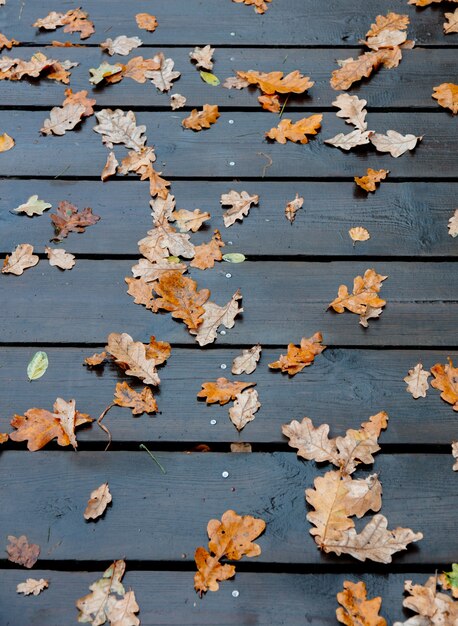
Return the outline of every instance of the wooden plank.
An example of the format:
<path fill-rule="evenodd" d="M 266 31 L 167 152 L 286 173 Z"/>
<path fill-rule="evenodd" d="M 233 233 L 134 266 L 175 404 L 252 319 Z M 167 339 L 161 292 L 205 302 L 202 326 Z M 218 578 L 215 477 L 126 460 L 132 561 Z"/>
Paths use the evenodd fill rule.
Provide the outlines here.
<path fill-rule="evenodd" d="M 280 70 L 286 73 L 298 69 L 305 74 L 311 76 L 316 84 L 304 95 L 290 95 L 285 111 L 287 115 L 291 109 L 318 110 L 331 106 L 338 93 L 329 86 L 331 72 L 337 68 L 336 59 L 343 54 L 334 49 L 240 48 L 217 48 L 214 55 L 215 65 L 214 71 L 222 82 L 237 71 L 252 69 L 265 72 Z M 419 108 L 439 109 L 437 103 L 431 96 L 432 86 L 451 81 L 455 73 L 455 51 L 448 49 L 415 48 L 411 51 L 405 51 L 401 65 L 394 71 L 382 70 L 356 87 L 351 92 L 367 99 L 370 110 L 385 109 L 391 107 L 412 109 Z M 54 48 L 44 47 L 39 50 L 48 56 L 62 61 L 68 59 L 81 65 L 72 69 L 71 84 L 73 91 L 85 89 L 96 99 L 98 107 L 158 107 L 169 108 L 169 95 L 160 92 L 148 81 L 143 85 L 127 79 L 115 85 L 103 87 L 92 87 L 89 83 L 89 68 L 96 68 L 103 62 L 126 63 L 125 57 L 110 57 L 99 48 Z M 205 101 L 224 107 L 246 107 L 257 110 L 261 109 L 257 97 L 260 92 L 254 88 L 238 90 L 213 87 L 203 82 L 189 59 L 189 48 L 160 48 L 167 57 L 172 57 L 178 70 L 183 73 L 172 89 L 187 97 L 186 107 L 201 107 Z M 34 80 L 3 81 L 0 93 L 0 105 L 13 107 L 59 106 L 63 99 L 63 85 L 52 81 Z M 23 59 L 29 59 L 38 49 L 28 47 L 14 48 L 14 56 Z M 150 59 L 157 51 L 149 48 L 139 48 L 134 54 Z M 357 56 L 362 48 L 345 49 L 344 57 Z M 418 81 L 418 66 L 424 68 L 422 80 Z"/>
<path fill-rule="evenodd" d="M 376 152 L 372 146 L 347 154 L 338 149 L 324 144 L 323 140 L 348 130 L 348 126 L 331 112 L 323 115 L 323 131 L 306 145 L 269 143 L 264 138 L 265 132 L 278 123 L 278 118 L 267 112 L 222 112 L 219 121 L 209 130 L 198 132 L 183 129 L 180 122 L 188 114 L 177 111 L 173 112 L 137 113 L 137 123 L 146 125 L 150 144 L 155 145 L 158 157 L 157 165 L 166 177 L 260 177 L 266 172 L 267 154 L 273 161 L 267 172 L 269 178 L 322 178 L 344 177 L 351 180 L 355 175 L 362 175 L 368 167 L 390 169 L 392 177 L 405 177 L 413 179 L 452 179 L 456 177 L 455 120 L 444 111 L 433 113 L 372 113 L 369 119 L 370 126 L 380 133 L 392 128 L 400 132 L 424 135 L 424 139 L 416 150 L 395 160 L 389 155 Z M 39 135 L 39 131 L 46 116 L 43 111 L 1 111 L 0 116 L 0 127 L 17 141 L 15 148 L 1 156 L 2 174 L 6 176 L 81 177 L 98 177 L 106 163 L 107 153 L 100 136 L 93 132 L 94 119 L 86 120 L 80 130 L 68 132 L 61 137 Z M 295 112 L 290 119 L 297 120 L 302 116 Z M 121 158 L 125 151 L 122 147 L 116 151 Z"/>
<path fill-rule="evenodd" d="M 200 209 L 213 215 L 210 223 L 192 236 L 193 243 L 208 241 L 214 228 L 219 229 L 226 244 L 225 252 L 243 252 L 249 258 L 254 255 L 309 256 L 339 255 L 351 257 L 415 255 L 441 257 L 458 255 L 457 241 L 448 234 L 447 223 L 453 212 L 458 191 L 458 184 L 412 182 L 408 183 L 382 184 L 375 194 L 360 193 L 354 183 L 310 182 L 287 183 L 261 181 L 248 183 L 175 181 L 172 189 L 179 208 Z M 137 254 L 139 241 L 151 226 L 149 186 L 147 182 L 124 180 L 111 183 L 49 180 L 1 180 L 0 185 L 0 254 L 10 253 L 13 248 L 24 240 L 24 230 L 27 225 L 27 241 L 41 250 L 53 234 L 49 213 L 32 221 L 11 211 L 34 193 L 54 206 L 65 199 L 81 207 L 89 206 L 102 218 L 95 228 L 90 228 L 81 236 L 72 236 L 69 240 L 72 252 L 78 254 Z M 226 229 L 223 223 L 219 200 L 222 193 L 228 192 L 232 188 L 260 195 L 259 209 L 254 207 L 243 222 Z M 292 226 L 284 217 L 284 207 L 298 192 L 305 200 L 304 209 L 299 212 Z M 363 244 L 354 246 L 348 235 L 348 229 L 356 225 L 366 226 L 372 238 Z"/>
<path fill-rule="evenodd" d="M 443 36 L 443 11 L 434 10 L 419 11 L 402 0 L 392 0 L 389 7 L 382 6 L 375 0 L 355 0 L 350 4 L 335 0 L 329 0 L 325 7 L 317 0 L 273 0 L 267 12 L 262 16 L 255 14 L 252 7 L 234 5 L 230 0 L 213 0 L 210 11 L 207 4 L 197 1 L 169 0 L 156 8 L 150 6 L 145 2 L 131 2 L 127 4 L 121 0 L 86 0 L 84 5 L 95 25 L 96 32 L 86 43 L 95 44 L 120 34 L 140 36 L 145 43 L 152 45 L 192 44 L 265 45 L 267 40 L 271 45 L 356 45 L 369 28 L 376 15 L 389 10 L 409 15 L 411 22 L 408 33 L 418 44 L 451 45 L 457 42 Z M 69 0 L 37 0 L 23 4 L 18 0 L 9 0 L 0 12 L 0 30 L 24 42 L 48 43 L 54 40 L 79 42 L 79 36 L 64 34 L 60 28 L 56 31 L 38 31 L 31 26 L 37 18 L 44 17 L 50 10 L 65 11 L 75 7 Z M 134 15 L 143 11 L 154 11 L 160 24 L 153 34 L 137 28 Z"/>
<path fill-rule="evenodd" d="M 196 547 L 205 544 L 207 522 L 229 509 L 261 517 L 268 523 L 265 533 L 259 542 L 263 551 L 256 563 L 341 564 L 356 562 L 346 558 L 321 554 L 309 533 L 310 525 L 305 519 L 304 489 L 312 486 L 315 476 L 324 474 L 325 468 L 318 469 L 313 462 L 300 462 L 294 453 L 262 453 L 242 454 L 153 452 L 168 473 L 163 474 L 146 452 L 75 452 L 68 451 L 30 453 L 21 451 L 5 451 L 0 458 L 2 499 L 0 525 L 5 535 L 22 534 L 41 546 L 41 559 L 48 561 L 61 560 L 109 560 L 123 556 L 128 560 L 149 561 L 192 561 Z M 423 540 L 395 557 L 396 564 L 416 564 L 451 563 L 458 550 L 455 513 L 458 499 L 451 455 L 398 454 L 377 456 L 373 469 L 380 474 L 383 487 L 383 513 L 388 518 L 391 528 L 408 526 L 424 534 Z M 83 514 L 90 492 L 104 481 L 108 481 L 114 502 L 103 519 L 96 523 L 85 523 Z M 228 479 L 221 476 L 224 470 L 229 473 Z"/>
<path fill-rule="evenodd" d="M 283 345 L 322 329 L 327 345 L 372 346 L 456 346 L 457 284 L 453 279 L 456 267 L 453 263 L 377 262 L 374 266 L 379 273 L 389 276 L 381 292 L 388 304 L 380 319 L 372 321 L 369 329 L 361 328 L 356 315 L 348 313 L 339 315 L 326 309 L 330 301 L 336 297 L 339 285 L 343 283 L 351 287 L 354 277 L 372 265 L 367 262 L 345 262 L 321 263 L 268 261 L 260 263 L 247 262 L 236 265 L 217 264 L 212 270 L 190 272 L 201 288 L 209 288 L 216 303 L 223 305 L 239 287 L 243 296 L 244 314 L 226 335 L 218 337 L 218 344 L 252 344 L 257 341 L 265 345 Z M 130 275 L 132 261 L 120 260 L 95 261 L 79 260 L 72 272 L 61 272 L 44 261 L 19 277 L 4 274 L 0 283 L 1 318 L 0 323 L 0 342 L 66 343 L 105 342 L 109 332 L 128 332 L 139 340 L 147 340 L 152 333 L 162 340 L 197 345 L 183 325 L 172 319 L 169 313 L 154 314 L 133 302 L 126 292 L 124 277 Z M 65 247 L 71 252 L 71 239 Z"/>
<path fill-rule="evenodd" d="M 239 440 L 273 445 L 286 444 L 287 440 L 281 435 L 281 425 L 293 419 L 301 420 L 304 415 L 311 417 L 315 424 L 330 423 L 332 435 L 340 435 L 349 427 L 357 427 L 375 411 L 386 410 L 391 419 L 388 428 L 381 437 L 382 444 L 440 444 L 449 445 L 456 436 L 456 417 L 450 405 L 442 401 L 437 390 L 430 389 L 426 398 L 415 401 L 405 390 L 404 376 L 419 361 L 428 369 L 435 363 L 445 363 L 448 355 L 457 363 L 458 353 L 419 350 L 397 351 L 328 349 L 312 365 L 291 379 L 268 368 L 267 364 L 277 359 L 281 349 L 265 349 L 255 374 L 240 379 L 255 381 L 262 406 L 253 421 L 239 435 L 228 418 L 228 406 L 209 406 L 197 400 L 196 395 L 204 381 L 214 380 L 221 375 L 232 378 L 230 371 L 232 360 L 241 353 L 239 349 L 231 348 L 205 351 L 174 348 L 168 364 L 160 370 L 161 386 L 156 395 L 160 412 L 156 417 L 133 418 L 130 410 L 113 407 L 103 422 L 111 429 L 113 442 L 204 442 L 212 444 Z M 94 350 L 73 348 L 46 348 L 50 363 L 47 373 L 38 384 L 28 384 L 25 367 L 36 349 L 2 347 L 2 359 L 4 366 L 0 368 L 0 387 L 2 391 L 0 432 L 10 432 L 9 420 L 16 413 L 20 414 L 32 407 L 51 408 L 56 397 L 76 398 L 79 409 L 97 418 L 111 401 L 116 383 L 125 380 L 134 387 L 139 387 L 132 378 L 124 377 L 114 365 L 108 364 L 101 370 L 90 370 L 82 365 L 83 361 Z M 79 432 L 78 439 L 82 442 L 106 442 L 106 435 L 95 425 Z M 339 402 L 328 402 L 330 389 Z"/>
<path fill-rule="evenodd" d="M 383 600 L 381 614 L 391 623 L 402 618 L 403 580 L 412 580 L 419 584 L 423 584 L 428 575 L 415 573 L 395 574 L 364 574 L 356 575 L 352 572 L 333 574 L 273 574 L 261 572 L 251 573 L 239 572 L 235 578 L 222 584 L 217 593 L 208 593 L 201 601 L 193 589 L 193 572 L 172 572 L 132 571 L 128 570 L 123 580 L 127 589 L 133 588 L 139 607 L 142 626 L 162 625 L 217 626 L 264 624 L 272 623 L 286 625 L 308 623 L 318 626 L 328 626 L 335 623 L 336 595 L 342 588 L 344 580 L 358 581 L 363 580 L 366 584 L 369 597 L 382 596 Z M 23 570 L 2 570 L 2 585 L 0 589 L 3 626 L 44 626 L 60 626 L 72 623 L 76 620 L 75 600 L 89 592 L 88 588 L 101 574 L 106 564 L 102 563 L 98 572 L 67 572 L 37 569 L 30 574 L 37 578 L 44 578 L 50 581 L 49 588 L 36 598 L 26 599 L 15 592 L 17 584 L 24 581 L 28 573 Z M 235 598 L 231 593 L 236 589 L 240 594 Z"/>

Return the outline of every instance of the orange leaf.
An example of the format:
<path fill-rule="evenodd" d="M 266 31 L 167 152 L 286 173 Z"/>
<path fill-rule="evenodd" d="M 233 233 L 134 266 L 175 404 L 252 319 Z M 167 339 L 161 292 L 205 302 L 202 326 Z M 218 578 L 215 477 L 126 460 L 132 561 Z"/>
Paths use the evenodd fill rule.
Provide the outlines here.
<path fill-rule="evenodd" d="M 105 361 L 107 357 L 107 353 L 106 352 L 102 352 L 100 353 L 96 353 L 90 357 L 85 358 L 84 363 L 90 367 L 94 367 L 100 365 Z"/>
<path fill-rule="evenodd" d="M 451 110 L 453 114 L 458 114 L 458 85 L 451 83 L 443 83 L 438 86 L 433 87 L 434 91 L 432 97 L 437 100 L 439 105 L 443 107 Z"/>
<path fill-rule="evenodd" d="M 156 17 L 150 14 L 146 13 L 140 13 L 135 16 L 138 27 L 145 30 L 152 32 L 157 28 L 158 24 Z"/>
<path fill-rule="evenodd" d="M 155 413 L 158 409 L 156 401 L 149 387 L 144 387 L 140 393 L 131 388 L 126 382 L 121 383 L 117 383 L 114 400 L 114 404 L 119 405 L 117 406 L 132 408 L 132 415 L 140 415 L 144 412 L 149 413 Z"/>
<path fill-rule="evenodd" d="M 156 299 L 154 297 L 152 291 L 152 287 L 143 277 L 137 278 L 126 277 L 125 281 L 128 285 L 127 293 L 134 298 L 134 303 L 142 305 L 153 312 L 157 311 Z"/>
<path fill-rule="evenodd" d="M 151 335 L 149 345 L 147 346 L 146 353 L 147 358 L 155 360 L 156 365 L 160 365 L 168 360 L 171 354 L 171 347 L 170 343 L 161 341 L 156 341 L 155 337 Z"/>
<path fill-rule="evenodd" d="M 437 363 L 431 368 L 431 372 L 435 378 L 431 383 L 431 386 L 442 391 L 441 398 L 446 402 L 453 405 L 453 411 L 458 411 L 458 368 L 455 368 L 451 359 L 449 357 L 449 365 L 444 365 Z"/>
<path fill-rule="evenodd" d="M 276 113 L 280 112 L 281 108 L 280 101 L 278 95 L 274 94 L 275 95 L 263 95 L 258 97 L 258 100 L 262 106 L 262 108 L 271 112 Z"/>
<path fill-rule="evenodd" d="M 273 0 L 233 0 L 233 2 L 238 3 L 243 3 L 246 5 L 252 5 L 254 8 L 255 12 L 259 14 L 263 14 L 268 9 L 267 4 L 271 2 Z"/>
<path fill-rule="evenodd" d="M 300 142 L 302 145 L 308 143 L 307 134 L 311 135 L 315 135 L 321 127 L 322 115 L 320 114 L 316 114 L 306 118 L 304 118 L 294 123 L 289 119 L 285 118 L 284 117 L 276 128 L 272 128 L 266 135 L 269 139 L 275 140 L 281 144 L 285 144 L 289 140 L 293 142 Z"/>
<path fill-rule="evenodd" d="M 205 398 L 207 404 L 219 403 L 221 405 L 225 405 L 231 400 L 235 400 L 237 395 L 247 388 L 255 386 L 257 383 L 251 382 L 231 381 L 223 377 L 219 377 L 215 382 L 204 382 L 202 385 L 202 389 L 197 395 L 198 398 Z"/>
<path fill-rule="evenodd" d="M 289 343 L 286 355 L 281 355 L 278 361 L 269 364 L 270 369 L 281 369 L 282 372 L 287 372 L 291 377 L 304 369 L 304 367 L 312 364 L 316 355 L 320 354 L 326 347 L 322 343 L 322 336 L 319 331 L 309 338 L 302 338 L 301 343 L 299 347 Z"/>
<path fill-rule="evenodd" d="M 191 267 L 195 267 L 204 270 L 214 266 L 215 261 L 222 261 L 222 254 L 220 248 L 224 247 L 225 245 L 221 238 L 220 232 L 215 229 L 213 237 L 209 243 L 205 243 L 195 247 L 195 255 L 190 264 Z"/>
<path fill-rule="evenodd" d="M 208 128 L 217 121 L 220 116 L 217 105 L 204 104 L 202 112 L 195 109 L 193 109 L 190 115 L 181 122 L 184 128 L 200 131 L 204 128 Z"/>
<path fill-rule="evenodd" d="M 371 192 L 375 192 L 377 183 L 385 179 L 389 175 L 389 170 L 376 170 L 369 168 L 367 170 L 367 175 L 360 177 L 355 177 L 354 179 L 356 184 L 360 187 L 366 191 Z"/>
<path fill-rule="evenodd" d="M 337 600 L 342 606 L 336 610 L 336 616 L 339 621 L 347 626 L 387 626 L 386 620 L 379 615 L 382 601 L 381 597 L 376 597 L 372 599 L 367 599 L 367 593 L 365 583 L 363 582 L 354 583 L 349 581 L 343 581 L 344 591 L 337 593 Z"/>
<path fill-rule="evenodd" d="M 194 280 L 182 276 L 179 272 L 173 271 L 164 272 L 157 283 L 153 284 L 153 288 L 159 297 L 156 301 L 158 308 L 163 309 L 172 313 L 172 317 L 183 320 L 189 329 L 196 330 L 202 322 L 202 316 L 206 310 L 202 306 L 208 299 L 211 292 L 207 289 L 203 289 L 197 292 L 197 284 Z"/>
<path fill-rule="evenodd" d="M 64 107 L 70 104 L 79 104 L 84 106 L 85 110 L 83 116 L 86 117 L 93 115 L 94 111 L 93 107 L 96 103 L 96 100 L 87 97 L 89 91 L 83 90 L 73 93 L 72 88 L 65 89 L 65 94 L 66 98 L 63 102 L 62 106 Z"/>
<path fill-rule="evenodd" d="M 239 71 L 237 73 L 238 77 L 246 81 L 250 84 L 254 84 L 258 86 L 265 95 L 271 95 L 275 93 L 303 93 L 315 84 L 310 78 L 301 74 L 298 69 L 284 76 L 283 72 L 277 71 L 267 73 L 252 71 L 247 72 Z"/>
<path fill-rule="evenodd" d="M 382 286 L 382 282 L 388 277 L 386 276 L 378 275 L 372 268 L 365 271 L 364 277 L 358 276 L 354 278 L 353 293 L 350 295 L 347 288 L 344 284 L 339 287 L 337 298 L 331 302 L 328 308 L 331 308 L 338 313 L 343 313 L 346 309 L 363 317 L 369 307 L 375 308 L 384 306 L 387 302 L 381 299 L 378 294 Z"/>

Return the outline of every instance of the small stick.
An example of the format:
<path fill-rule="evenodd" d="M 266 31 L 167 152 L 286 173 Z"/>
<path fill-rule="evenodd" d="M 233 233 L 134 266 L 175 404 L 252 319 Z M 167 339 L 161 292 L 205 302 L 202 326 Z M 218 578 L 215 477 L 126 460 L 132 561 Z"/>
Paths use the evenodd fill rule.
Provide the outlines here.
<path fill-rule="evenodd" d="M 109 440 L 105 449 L 105 451 L 107 451 L 111 444 L 112 440 L 111 432 L 110 431 L 105 425 L 101 423 L 103 419 L 108 412 L 114 405 L 116 404 L 112 403 L 111 404 L 107 406 L 105 410 L 102 413 L 97 420 L 97 423 L 100 428 L 108 435 Z"/>
<path fill-rule="evenodd" d="M 139 445 L 139 449 L 145 450 L 152 459 L 158 466 L 163 474 L 167 473 L 165 469 L 158 460 L 144 444 L 143 443 Z"/>
<path fill-rule="evenodd" d="M 272 167 L 273 162 L 271 157 L 263 152 L 257 152 L 256 154 L 260 156 L 264 156 L 268 161 L 268 163 L 263 167 L 262 176 L 260 177 L 264 178 L 266 173 L 266 171 L 271 165 Z"/>
<path fill-rule="evenodd" d="M 284 110 L 288 101 L 289 97 L 289 95 L 288 95 L 285 100 L 282 107 L 280 112 L 279 114 L 280 120 L 284 112 Z"/>

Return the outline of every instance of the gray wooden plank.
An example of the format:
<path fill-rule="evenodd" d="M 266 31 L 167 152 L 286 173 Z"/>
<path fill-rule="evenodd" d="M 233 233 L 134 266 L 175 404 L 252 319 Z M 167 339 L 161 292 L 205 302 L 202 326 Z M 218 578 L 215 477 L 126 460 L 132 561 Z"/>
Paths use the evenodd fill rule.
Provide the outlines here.
<path fill-rule="evenodd" d="M 273 0 L 264 16 L 256 15 L 252 7 L 234 4 L 229 0 L 211 0 L 210 4 L 201 0 L 170 0 L 154 7 L 142 0 L 131 1 L 127 4 L 121 0 L 85 0 L 84 5 L 95 25 L 96 33 L 86 42 L 99 43 L 108 36 L 125 35 L 137 35 L 150 45 L 193 44 L 265 45 L 267 40 L 269 44 L 282 45 L 356 45 L 366 32 L 377 14 L 390 10 L 409 15 L 411 22 L 408 34 L 420 44 L 432 44 L 441 46 L 454 45 L 453 36 L 443 37 L 443 10 L 418 11 L 403 0 L 391 0 L 390 5 L 385 7 L 375 0 L 355 0 L 350 4 L 335 0 L 329 0 L 325 10 L 319 0 Z M 9 0 L 0 12 L 0 30 L 24 42 L 48 43 L 54 40 L 79 42 L 78 35 L 67 35 L 60 29 L 56 31 L 38 31 L 31 26 L 38 18 L 43 17 L 51 11 L 66 11 L 76 6 L 68 0 L 36 0 L 22 4 L 20 0 Z M 149 11 L 156 15 L 159 25 L 155 32 L 151 33 L 138 29 L 134 17 L 137 12 Z"/>
<path fill-rule="evenodd" d="M 439 391 L 430 388 L 426 398 L 415 400 L 407 392 L 403 379 L 416 363 L 422 362 L 426 369 L 439 362 L 445 364 L 448 356 L 458 362 L 457 352 L 418 350 L 363 350 L 327 349 L 312 365 L 291 379 L 267 367 L 283 350 L 265 348 L 256 372 L 251 376 L 232 376 L 230 372 L 232 360 L 242 352 L 237 347 L 204 351 L 173 348 L 172 356 L 166 366 L 160 369 L 161 386 L 155 394 L 161 414 L 134 418 L 129 409 L 113 407 L 103 422 L 110 428 L 114 442 L 155 441 L 164 443 L 205 442 L 209 444 L 237 441 L 277 445 L 288 442 L 281 432 L 282 424 L 308 415 L 316 425 L 329 422 L 333 436 L 342 434 L 350 426 L 356 428 L 373 413 L 384 409 L 390 417 L 389 427 L 381 437 L 382 444 L 411 445 L 448 444 L 457 437 L 455 414 L 450 405 L 441 400 Z M 141 388 L 134 379 L 122 375 L 116 366 L 108 364 L 102 369 L 90 369 L 82 365 L 84 358 L 95 351 L 88 348 L 45 348 L 49 358 L 49 367 L 44 377 L 32 385 L 28 381 L 25 369 L 36 348 L 2 347 L 0 365 L 1 406 L 0 432 L 10 432 L 10 418 L 16 413 L 20 414 L 32 407 L 51 408 L 57 395 L 67 399 L 76 398 L 79 409 L 97 418 L 111 401 L 116 383 L 126 380 L 132 387 Z M 214 380 L 220 375 L 256 382 L 262 406 L 254 419 L 239 435 L 230 421 L 228 414 L 228 406 L 207 405 L 195 397 L 203 382 Z M 95 425 L 81 430 L 78 437 L 81 442 L 106 442 L 106 435 Z M 328 393 L 330 389 L 339 402 L 330 402 Z M 223 363 L 227 366 L 225 371 L 220 370 Z"/>
<path fill-rule="evenodd" d="M 406 177 L 412 179 L 452 179 L 456 177 L 456 122 L 446 112 L 428 113 L 373 113 L 367 118 L 370 127 L 380 133 L 392 128 L 404 134 L 424 135 L 424 139 L 416 149 L 395 160 L 390 155 L 376 152 L 372 145 L 347 154 L 322 142 L 342 131 L 348 131 L 348 125 L 331 113 L 324 113 L 322 131 L 306 145 L 288 143 L 283 145 L 265 140 L 265 133 L 278 124 L 278 117 L 268 112 L 222 112 L 216 124 L 206 131 L 196 132 L 182 128 L 181 123 L 188 113 L 176 112 L 137 113 L 137 123 L 146 125 L 150 145 L 154 145 L 158 156 L 157 165 L 166 177 L 261 177 L 265 171 L 268 178 L 323 178 L 344 177 L 348 179 L 364 174 L 367 167 L 390 169 L 392 177 Z M 62 137 L 40 135 L 39 131 L 46 116 L 45 112 L 17 111 L 1 111 L 0 116 L 0 127 L 17 141 L 15 148 L 1 155 L 0 165 L 3 176 L 84 177 L 99 176 L 106 162 L 107 152 L 99 135 L 93 132 L 94 119 L 87 119 L 79 130 L 68 132 Z M 266 154 L 272 159 L 272 165 L 266 170 Z M 295 113 L 290 116 L 295 121 L 301 118 L 301 114 Z M 125 148 L 115 150 L 120 157 L 124 156 Z"/>
<path fill-rule="evenodd" d="M 454 280 L 455 265 L 451 263 L 378 262 L 373 264 L 378 272 L 389 276 L 380 293 L 389 302 L 379 320 L 373 320 L 367 330 L 360 326 L 356 315 L 348 313 L 339 315 L 326 309 L 330 301 L 335 298 L 340 284 L 352 285 L 354 277 L 372 265 L 366 261 L 322 263 L 268 261 L 264 262 L 248 262 L 230 266 L 218 264 L 210 271 L 193 270 L 190 275 L 197 280 L 199 288 L 210 288 L 213 302 L 223 305 L 239 287 L 243 296 L 244 314 L 226 335 L 218 337 L 218 344 L 260 343 L 282 345 L 321 330 L 328 345 L 370 346 L 456 346 L 457 284 Z M 196 345 L 194 338 L 187 333 L 184 325 L 172 319 L 169 313 L 153 314 L 134 302 L 126 292 L 124 277 L 129 275 L 132 261 L 120 260 L 95 261 L 79 260 L 72 272 L 62 272 L 45 261 L 18 277 L 2 274 L 0 282 L 0 300 L 2 304 L 2 316 L 0 320 L 0 341 L 44 343 L 104 342 L 110 332 L 128 332 L 139 340 L 147 340 L 152 333 L 162 340 Z M 71 252 L 71 239 L 64 246 Z"/>
<path fill-rule="evenodd" d="M 122 556 L 129 560 L 150 561 L 192 561 L 196 547 L 205 544 L 207 522 L 229 510 L 261 517 L 267 522 L 266 531 L 259 541 L 262 551 L 256 563 L 335 564 L 355 563 L 352 559 L 321 554 L 309 533 L 310 525 L 305 518 L 304 489 L 312 486 L 315 476 L 324 474 L 326 468 L 317 469 L 315 462 L 301 462 L 294 453 L 262 453 L 242 454 L 153 452 L 168 473 L 163 474 L 146 452 L 73 452 L 69 450 L 54 452 L 5 451 L 0 457 L 2 501 L 0 524 L 4 534 L 25 535 L 40 546 L 42 560 L 108 560 Z M 383 513 L 389 520 L 390 528 L 407 527 L 423 533 L 424 539 L 395 556 L 394 561 L 399 564 L 449 563 L 455 558 L 458 547 L 455 512 L 458 500 L 451 455 L 423 454 L 382 455 L 377 457 L 372 471 L 379 472 L 383 488 Z M 107 480 L 113 497 L 113 504 L 102 519 L 95 523 L 84 522 L 83 514 L 90 492 Z M 222 478 L 222 471 L 228 471 L 228 478 Z M 389 564 L 383 571 L 390 572 Z"/>

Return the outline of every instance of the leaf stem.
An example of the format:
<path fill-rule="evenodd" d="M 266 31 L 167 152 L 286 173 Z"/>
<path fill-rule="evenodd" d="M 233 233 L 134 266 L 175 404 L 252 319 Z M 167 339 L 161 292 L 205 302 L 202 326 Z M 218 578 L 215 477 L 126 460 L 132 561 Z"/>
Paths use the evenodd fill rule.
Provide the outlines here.
<path fill-rule="evenodd" d="M 151 458 L 158 466 L 163 474 L 167 473 L 165 469 L 158 460 L 148 448 L 142 442 L 139 446 L 139 448 L 147 452 L 147 453 Z"/>
<path fill-rule="evenodd" d="M 111 444 L 112 440 L 111 432 L 110 431 L 105 425 L 101 423 L 103 419 L 108 412 L 115 404 L 111 403 L 112 404 L 108 405 L 102 413 L 97 420 L 97 423 L 100 428 L 107 434 L 109 439 L 107 445 L 105 449 L 105 451 L 107 451 Z"/>

